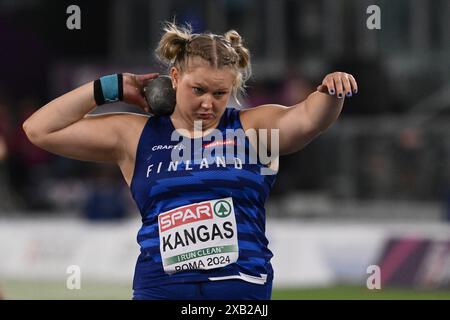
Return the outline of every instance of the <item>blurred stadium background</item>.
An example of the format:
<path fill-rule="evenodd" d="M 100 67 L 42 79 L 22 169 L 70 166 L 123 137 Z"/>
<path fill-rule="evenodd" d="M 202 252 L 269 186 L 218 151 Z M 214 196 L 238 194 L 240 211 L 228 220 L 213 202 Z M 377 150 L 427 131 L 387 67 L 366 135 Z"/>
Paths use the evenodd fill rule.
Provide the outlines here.
<path fill-rule="evenodd" d="M 342 116 L 334 126 L 299 153 L 281 158 L 278 180 L 267 205 L 267 229 L 275 272 L 274 299 L 450 299 L 450 21 L 450 2 L 446 0 L 301 0 L 264 0 L 66 1 L 0 0 L 0 71 L 0 283 L 0 291 L 5 299 L 130 299 L 131 281 L 138 248 L 135 238 L 140 222 L 139 215 L 118 169 L 109 165 L 78 162 L 52 155 L 31 145 L 21 129 L 21 124 L 32 112 L 52 99 L 84 83 L 109 73 L 124 72 L 142 73 L 165 70 L 154 60 L 153 51 L 161 34 L 162 22 L 176 17 L 179 23 L 190 22 L 195 31 L 209 30 L 217 34 L 234 28 L 243 35 L 252 54 L 254 73 L 242 106 L 250 107 L 265 103 L 293 104 L 306 98 L 329 72 L 340 70 L 354 74 L 359 84 L 360 94 L 346 101 Z M 82 290 L 67 290 L 66 283 L 69 265 L 80 265 L 82 273 Z M 68 30 L 66 8 L 74 3 L 81 8 L 81 30 Z M 366 8 L 374 3 L 381 8 L 381 30 L 368 30 Z M 381 290 L 369 290 L 366 286 L 371 264 L 381 269 Z M 121 104 L 98 107 L 96 113 L 120 110 L 139 112 L 136 107 Z"/>

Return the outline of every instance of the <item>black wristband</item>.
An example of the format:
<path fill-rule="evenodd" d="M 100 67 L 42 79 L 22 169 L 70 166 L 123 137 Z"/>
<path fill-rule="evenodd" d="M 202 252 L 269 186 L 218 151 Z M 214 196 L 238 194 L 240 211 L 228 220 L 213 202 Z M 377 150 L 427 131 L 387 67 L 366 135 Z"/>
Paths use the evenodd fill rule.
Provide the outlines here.
<path fill-rule="evenodd" d="M 103 97 L 103 92 L 100 79 L 98 79 L 94 81 L 94 98 L 97 106 L 103 105 L 105 102 L 104 95 Z"/>
<path fill-rule="evenodd" d="M 118 99 L 121 101 L 123 101 L 123 75 L 124 74 L 120 73 L 116 76 L 118 76 Z"/>

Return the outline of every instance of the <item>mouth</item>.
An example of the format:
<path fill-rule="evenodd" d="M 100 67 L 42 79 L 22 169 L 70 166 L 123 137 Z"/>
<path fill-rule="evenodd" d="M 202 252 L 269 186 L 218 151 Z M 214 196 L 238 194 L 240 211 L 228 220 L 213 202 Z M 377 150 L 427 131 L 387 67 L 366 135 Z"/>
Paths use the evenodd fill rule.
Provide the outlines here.
<path fill-rule="evenodd" d="M 198 118 L 206 120 L 208 119 L 212 119 L 214 118 L 214 114 L 210 113 L 198 113 L 197 116 Z"/>

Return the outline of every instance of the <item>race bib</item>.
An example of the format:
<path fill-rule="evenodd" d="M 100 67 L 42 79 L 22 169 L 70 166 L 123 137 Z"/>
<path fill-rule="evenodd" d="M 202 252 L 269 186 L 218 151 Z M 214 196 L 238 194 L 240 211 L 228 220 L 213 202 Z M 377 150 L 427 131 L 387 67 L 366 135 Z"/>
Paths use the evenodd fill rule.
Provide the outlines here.
<path fill-rule="evenodd" d="M 220 199 L 207 201 L 184 206 L 159 214 L 158 218 L 160 241 L 160 250 L 164 271 L 170 274 L 183 270 L 200 269 L 209 269 L 222 267 L 237 261 L 239 252 L 238 248 L 237 229 L 232 197 Z"/>

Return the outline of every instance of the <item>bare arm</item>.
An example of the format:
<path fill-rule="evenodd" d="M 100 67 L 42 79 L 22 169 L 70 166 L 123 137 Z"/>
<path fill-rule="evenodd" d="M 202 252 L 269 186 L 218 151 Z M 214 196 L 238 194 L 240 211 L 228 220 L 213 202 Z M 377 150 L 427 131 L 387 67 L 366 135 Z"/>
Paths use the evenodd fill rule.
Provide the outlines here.
<path fill-rule="evenodd" d="M 32 143 L 53 153 L 76 159 L 90 161 L 97 161 L 118 162 L 122 156 L 124 142 L 122 133 L 126 125 L 124 118 L 119 115 L 110 115 L 87 117 L 85 115 L 96 107 L 93 92 L 93 83 L 90 82 L 55 99 L 37 111 L 23 123 L 23 129 Z M 124 101 L 138 105 L 143 108 L 147 107 L 144 99 L 140 93 L 143 85 L 151 79 L 157 77 L 157 73 L 139 76 L 124 74 L 123 86 L 124 94 Z"/>
<path fill-rule="evenodd" d="M 300 150 L 321 133 L 331 126 L 337 119 L 343 107 L 344 101 L 344 97 L 347 92 L 353 93 L 357 93 L 357 85 L 352 76 L 348 74 L 338 72 L 327 75 L 319 87 L 317 91 L 309 95 L 307 99 L 293 106 L 289 107 L 278 105 L 265 105 L 243 111 L 240 119 L 250 127 L 257 129 L 279 129 L 279 151 L 281 155 L 295 152 Z"/>

